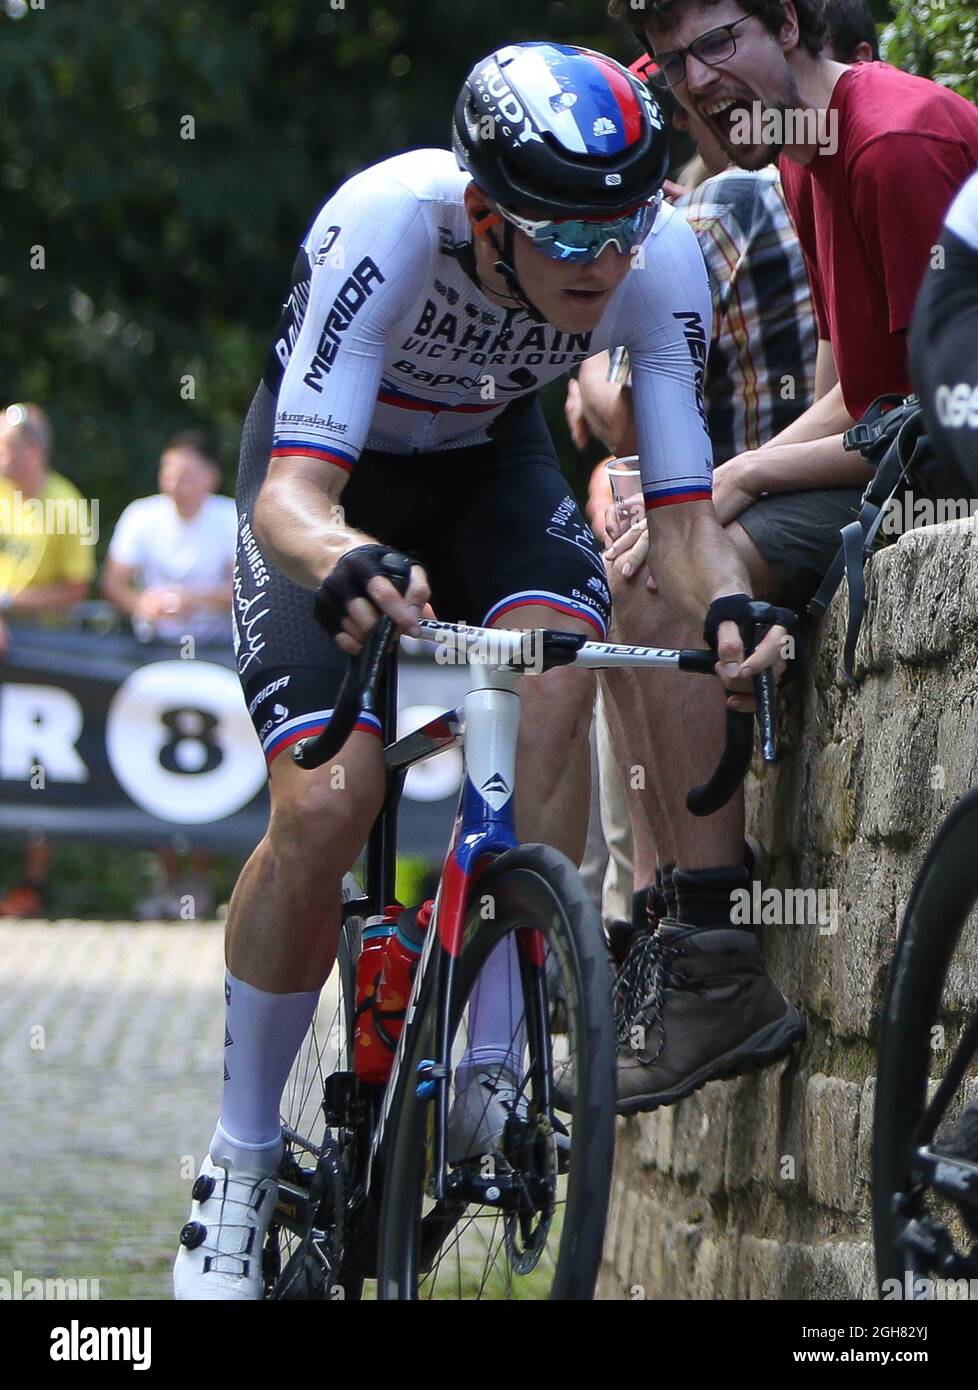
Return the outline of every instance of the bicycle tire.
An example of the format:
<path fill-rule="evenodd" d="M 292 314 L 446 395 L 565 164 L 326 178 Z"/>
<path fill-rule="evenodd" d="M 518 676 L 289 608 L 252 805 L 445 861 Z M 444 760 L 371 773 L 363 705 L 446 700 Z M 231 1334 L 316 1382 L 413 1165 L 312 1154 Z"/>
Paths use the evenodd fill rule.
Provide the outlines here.
<path fill-rule="evenodd" d="M 900 1234 L 908 1218 L 894 1207 L 899 1194 L 909 1193 L 912 1181 L 912 1158 L 927 1103 L 929 1073 L 933 1058 L 930 1031 L 938 1015 L 947 973 L 966 922 L 978 898 L 978 791 L 976 787 L 957 802 L 940 826 L 914 883 L 894 954 L 881 1029 L 874 1116 L 872 1175 L 873 1231 L 878 1285 L 919 1272 L 900 1246 Z"/>
<path fill-rule="evenodd" d="M 477 881 L 466 916 L 466 927 L 458 962 L 451 1028 L 454 1036 L 480 969 L 495 946 L 511 933 L 527 927 L 540 931 L 565 968 L 567 1027 L 576 1081 L 570 1145 L 572 1160 L 550 1299 L 588 1299 L 593 1297 L 602 1251 L 614 1152 L 615 1050 L 607 955 L 597 910 L 569 859 L 544 845 L 525 845 L 503 853 Z M 434 971 L 428 971 L 405 1044 L 404 1059 L 393 1094 L 384 1149 L 383 1194 L 379 1228 L 378 1297 L 386 1300 L 418 1297 L 420 1212 L 424 1193 L 425 1139 L 429 1102 L 418 1097 L 416 1080 L 419 1061 L 430 1056 L 435 1015 Z M 496 911 L 492 923 L 481 920 L 479 904 L 491 893 Z"/>

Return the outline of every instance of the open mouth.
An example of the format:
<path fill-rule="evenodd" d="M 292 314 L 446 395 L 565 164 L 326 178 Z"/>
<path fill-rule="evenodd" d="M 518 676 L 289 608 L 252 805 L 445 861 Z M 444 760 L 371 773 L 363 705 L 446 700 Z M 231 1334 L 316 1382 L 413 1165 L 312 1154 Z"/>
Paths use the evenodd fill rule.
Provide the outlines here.
<path fill-rule="evenodd" d="M 699 111 L 702 116 L 714 130 L 720 139 L 729 147 L 732 143 L 732 131 L 735 123 L 741 128 L 744 120 L 744 112 L 751 109 L 750 98 L 738 95 L 720 98 L 702 106 Z"/>

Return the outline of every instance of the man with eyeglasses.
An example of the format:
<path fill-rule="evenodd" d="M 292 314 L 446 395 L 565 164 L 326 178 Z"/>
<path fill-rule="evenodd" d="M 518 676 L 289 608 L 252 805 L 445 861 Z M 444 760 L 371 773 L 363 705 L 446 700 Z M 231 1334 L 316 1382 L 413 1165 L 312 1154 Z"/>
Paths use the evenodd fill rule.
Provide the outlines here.
<path fill-rule="evenodd" d="M 659 198 L 669 159 L 662 114 L 644 84 L 603 55 L 564 45 L 526 42 L 498 50 L 476 65 L 459 95 L 452 129 L 454 150 L 414 150 L 357 173 L 325 202 L 300 248 L 279 330 L 244 428 L 238 484 L 239 548 L 233 600 L 238 673 L 270 767 L 270 831 L 242 871 L 228 911 L 224 1101 L 174 1265 L 177 1297 L 260 1299 L 262 1242 L 272 1213 L 282 1146 L 279 1111 L 282 1091 L 337 951 L 341 878 L 356 859 L 384 796 L 384 771 L 376 717 L 365 712 L 335 765 L 307 774 L 294 765 L 287 750 L 327 725 L 346 664 L 384 612 L 402 633 L 413 632 L 429 596 L 441 616 L 503 627 L 553 628 L 601 637 L 610 611 L 604 567 L 593 537 L 567 488 L 535 398 L 537 389 L 613 343 L 629 346 L 649 505 L 656 509 L 661 579 L 699 626 L 711 609 L 729 697 L 736 708 L 753 707 L 750 673 L 776 661 L 784 630 L 772 610 L 770 631 L 748 666 L 734 616 L 746 614 L 749 579 L 710 507 L 710 448 L 700 390 L 712 309 L 705 269 L 693 231 Z M 579 863 L 585 843 L 592 677 L 571 667 L 535 677 L 522 689 L 517 822 L 522 837 L 552 843 Z M 488 962 L 469 1029 L 470 1045 L 456 1067 L 448 1156 L 453 1163 L 489 1151 L 522 1101 L 510 1019 L 523 1009 L 512 997 L 513 963 L 506 953 Z M 392 547 L 417 560 L 403 598 L 384 576 L 381 562 Z M 643 246 L 643 270 L 633 269 L 632 250 Z M 481 1117 L 477 1130 L 464 1122 L 475 1106 Z"/>
<path fill-rule="evenodd" d="M 713 472 L 716 514 L 751 575 L 755 593 L 800 611 L 807 605 L 838 547 L 840 526 L 854 517 L 869 474 L 860 457 L 843 451 L 842 435 L 880 393 L 909 391 L 906 338 L 915 298 L 947 204 L 978 160 L 978 111 L 953 92 L 875 61 L 848 67 L 824 55 L 825 21 L 821 0 L 653 0 L 636 9 L 626 0 L 611 0 L 611 12 L 626 22 L 658 64 L 654 76 L 741 169 L 756 170 L 778 160 L 786 198 L 808 266 L 819 337 L 814 404 L 765 444 L 732 457 Z M 753 971 L 731 971 L 711 983 L 672 963 L 677 951 L 691 953 L 713 933 L 751 935 L 754 924 L 732 916 L 732 894 L 745 886 L 743 795 L 703 826 L 685 811 L 684 788 L 722 743 L 724 706 L 698 688 L 669 703 L 640 691 L 640 721 L 653 746 L 656 775 L 643 797 L 661 865 L 677 855 L 678 907 L 649 943 L 637 941 L 629 978 L 646 978 L 645 956 L 656 961 L 655 990 L 621 991 L 618 1030 L 645 1040 L 619 1068 L 619 1104 L 632 1111 L 673 1103 L 714 1077 L 728 1076 L 757 1067 L 756 1027 L 738 1001 L 750 993 Z M 645 625 L 627 634 L 630 641 L 679 646 L 695 634 L 661 592 L 649 595 Z"/>

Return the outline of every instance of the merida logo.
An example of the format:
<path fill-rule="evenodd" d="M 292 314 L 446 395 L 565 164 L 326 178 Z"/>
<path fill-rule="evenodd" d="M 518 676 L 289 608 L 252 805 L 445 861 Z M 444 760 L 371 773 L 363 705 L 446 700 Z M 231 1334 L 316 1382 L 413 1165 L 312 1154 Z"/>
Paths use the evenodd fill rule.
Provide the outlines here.
<path fill-rule="evenodd" d="M 690 356 L 695 366 L 695 388 L 697 408 L 705 428 L 707 424 L 703 396 L 704 374 L 707 356 L 707 339 L 700 313 L 694 311 L 674 313 L 673 317 L 683 324 L 683 330 Z"/>
<path fill-rule="evenodd" d="M 482 784 L 481 789 L 483 792 L 499 794 L 508 794 L 509 788 L 505 780 L 499 773 L 493 775 Z"/>
<path fill-rule="evenodd" d="M 101 1327 L 81 1325 L 78 1320 L 72 1320 L 68 1326 L 54 1327 L 51 1332 L 50 1358 L 54 1361 L 123 1361 L 132 1362 L 134 1370 L 148 1370 L 151 1365 L 151 1327 Z"/>
<path fill-rule="evenodd" d="M 329 374 L 334 364 L 342 341 L 342 337 L 363 305 L 373 292 L 374 285 L 385 283 L 385 278 L 371 258 L 366 256 L 356 267 L 340 289 L 326 317 L 315 354 L 303 379 L 305 384 L 320 394 L 322 390 L 322 379 Z"/>

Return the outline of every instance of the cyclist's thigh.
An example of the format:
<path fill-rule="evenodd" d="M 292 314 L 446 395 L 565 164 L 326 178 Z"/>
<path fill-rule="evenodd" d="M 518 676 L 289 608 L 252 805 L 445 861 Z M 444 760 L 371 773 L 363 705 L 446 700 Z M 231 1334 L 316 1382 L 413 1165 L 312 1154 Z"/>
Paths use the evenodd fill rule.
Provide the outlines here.
<path fill-rule="evenodd" d="M 525 609 L 550 609 L 553 626 L 563 626 L 562 616 L 600 639 L 605 636 L 610 615 L 610 600 L 605 569 L 597 543 L 567 485 L 538 403 L 513 417 L 486 448 L 487 461 L 447 539 L 447 552 L 460 578 L 471 593 L 474 610 L 468 619 L 482 624 L 525 626 L 524 618 L 538 620 Z"/>
<path fill-rule="evenodd" d="M 315 620 L 312 594 L 286 577 L 263 553 L 251 526 L 252 510 L 267 469 L 275 411 L 275 398 L 262 383 L 254 397 L 243 431 L 237 488 L 238 540 L 234 584 L 234 638 L 238 669 L 248 709 L 269 765 L 301 739 L 318 733 L 327 725 L 346 669 L 347 657 Z M 377 471 L 387 468 L 396 476 L 397 459 L 383 459 L 374 467 L 375 455 L 363 455 L 341 498 L 350 524 L 394 545 L 404 538 L 392 534 L 391 514 L 399 520 L 402 530 L 410 526 L 409 510 L 403 497 L 394 499 Z M 355 729 L 380 741 L 381 725 L 374 714 L 362 713 Z"/>

